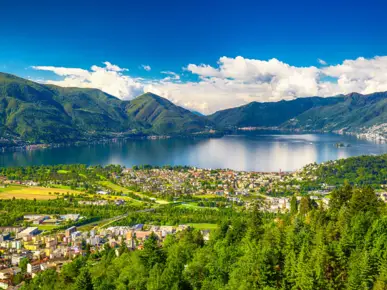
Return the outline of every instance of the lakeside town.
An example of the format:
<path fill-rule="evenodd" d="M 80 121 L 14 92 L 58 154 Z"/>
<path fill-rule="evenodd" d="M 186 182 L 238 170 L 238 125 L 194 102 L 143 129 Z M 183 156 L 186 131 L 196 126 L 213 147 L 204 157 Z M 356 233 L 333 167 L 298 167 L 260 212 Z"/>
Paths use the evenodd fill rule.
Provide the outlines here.
<path fill-rule="evenodd" d="M 141 251 L 147 239 L 153 235 L 160 247 L 167 237 L 189 229 L 198 229 L 205 243 L 210 240 L 210 233 L 217 227 L 216 223 L 204 223 L 212 214 L 216 216 L 230 211 L 243 213 L 252 209 L 259 203 L 259 210 L 274 215 L 278 213 L 286 214 L 292 211 L 292 201 L 297 208 L 303 203 L 310 207 L 328 209 L 331 194 L 338 186 L 332 183 L 329 178 L 321 179 L 319 175 L 322 168 L 340 168 L 340 161 L 333 161 L 326 164 L 310 164 L 295 172 L 252 172 L 221 169 L 204 169 L 184 166 L 170 167 L 135 166 L 131 169 L 118 166 L 98 167 L 91 167 L 76 165 L 63 165 L 55 167 L 36 167 L 23 171 L 16 169 L 5 169 L 0 177 L 0 201 L 9 205 L 13 202 L 27 209 L 18 211 L 14 220 L 0 226 L 0 289 L 18 289 L 24 282 L 49 269 L 60 272 L 63 266 L 73 261 L 77 257 L 98 253 L 110 247 L 118 257 L 122 249 L 130 251 Z M 168 217 L 159 219 L 156 223 L 154 216 L 167 209 L 165 217 L 178 210 L 177 215 L 191 213 L 195 216 L 202 216 L 201 220 L 185 223 L 178 223 L 179 217 L 173 222 L 168 222 Z M 387 202 L 387 194 L 384 184 L 379 184 L 376 194 L 380 201 Z M 6 205 L 0 211 L 10 214 Z M 35 209 L 35 213 L 29 211 L 28 206 Z M 44 208 L 51 208 L 50 212 L 44 212 Z M 40 206 L 34 207 L 36 202 L 41 202 Z M 143 219 L 147 222 L 135 222 Z"/>
<path fill-rule="evenodd" d="M 68 228 L 61 232 L 54 234 L 46 235 L 36 227 L 0 227 L 0 251 L 1 255 L 0 266 L 0 289 L 18 289 L 18 287 L 12 287 L 15 281 L 15 277 L 23 275 L 23 280 L 33 278 L 40 272 L 50 269 L 60 271 L 63 266 L 71 261 L 78 256 L 99 252 L 104 250 L 105 245 L 115 249 L 115 255 L 120 256 L 120 247 L 125 247 L 129 250 L 142 250 L 144 241 L 154 234 L 160 244 L 168 235 L 177 233 L 188 228 L 188 225 L 170 226 L 159 226 L 151 225 L 137 224 L 131 227 L 127 226 L 117 226 L 104 228 L 99 230 L 93 229 L 89 231 L 80 231 L 74 226 Z M 209 240 L 209 230 L 202 230 L 204 240 Z M 33 216 L 31 215 L 24 218 L 28 219 L 41 220 L 41 216 Z"/>

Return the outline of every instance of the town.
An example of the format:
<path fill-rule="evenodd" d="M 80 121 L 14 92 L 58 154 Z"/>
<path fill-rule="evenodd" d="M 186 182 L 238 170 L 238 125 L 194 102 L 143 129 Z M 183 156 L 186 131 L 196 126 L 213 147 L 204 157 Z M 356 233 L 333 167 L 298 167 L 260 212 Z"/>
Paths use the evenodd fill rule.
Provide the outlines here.
<path fill-rule="evenodd" d="M 27 281 L 43 271 L 50 269 L 60 272 L 63 266 L 71 262 L 77 257 L 101 252 L 107 248 L 114 249 L 116 257 L 120 255 L 120 249 L 124 248 L 130 251 L 141 251 L 146 240 L 152 235 L 160 246 L 167 237 L 191 229 L 198 229 L 205 243 L 210 240 L 210 233 L 218 227 L 217 222 L 234 213 L 243 214 L 259 205 L 259 210 L 268 214 L 289 213 L 292 209 L 292 201 L 298 206 L 305 204 L 311 207 L 328 209 L 331 192 L 337 188 L 336 179 L 328 183 L 329 178 L 321 179 L 318 172 L 339 166 L 335 161 L 327 164 L 311 164 L 295 172 L 242 172 L 244 171 L 203 169 L 192 167 L 164 167 L 138 166 L 126 168 L 120 166 L 94 167 L 75 165 L 66 165 L 54 167 L 37 167 L 23 173 L 15 169 L 4 169 L 0 177 L 0 212 L 4 214 L 4 218 L 0 220 L 0 289 L 17 289 Z M 376 194 L 379 200 L 386 202 L 387 196 L 384 184 L 378 184 Z"/>
<path fill-rule="evenodd" d="M 0 244 L 0 251 L 1 255 L 0 266 L 0 288 L 5 289 L 15 289 L 12 285 L 24 279 L 33 278 L 40 272 L 49 269 L 54 269 L 59 272 L 63 266 L 78 256 L 97 252 L 103 250 L 106 245 L 115 249 L 116 256 L 119 256 L 119 247 L 124 246 L 130 250 L 141 250 L 144 242 L 148 237 L 154 234 L 161 243 L 167 236 L 189 228 L 187 225 L 171 226 L 157 226 L 151 225 L 137 224 L 133 226 L 114 226 L 99 230 L 93 229 L 89 231 L 80 231 L 74 226 L 67 228 L 65 231 L 47 235 L 36 227 L 1 227 Z M 209 240 L 209 230 L 202 230 L 204 240 Z M 25 219 L 30 219 L 30 216 L 26 216 Z"/>

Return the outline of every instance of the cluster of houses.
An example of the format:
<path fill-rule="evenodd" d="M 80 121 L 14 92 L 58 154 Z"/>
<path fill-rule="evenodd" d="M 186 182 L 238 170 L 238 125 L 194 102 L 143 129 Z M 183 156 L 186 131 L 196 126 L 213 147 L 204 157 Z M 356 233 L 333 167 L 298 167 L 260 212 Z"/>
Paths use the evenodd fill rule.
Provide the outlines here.
<path fill-rule="evenodd" d="M 143 191 L 158 194 L 171 194 L 175 196 L 182 194 L 191 194 L 195 195 L 210 194 L 215 194 L 219 196 L 240 195 L 249 195 L 249 190 L 258 190 L 263 187 L 268 187 L 274 182 L 282 179 L 285 173 L 268 173 L 250 172 L 227 170 L 218 170 L 191 168 L 175 169 L 171 170 L 162 168 L 156 168 L 154 169 L 140 170 L 125 169 L 122 176 L 119 181 L 125 186 L 134 186 L 138 187 Z"/>
<path fill-rule="evenodd" d="M 24 220 L 34 225 L 59 225 L 64 222 L 73 222 L 77 221 L 81 218 L 83 218 L 78 214 L 65 214 L 63 215 L 24 215 Z"/>
<path fill-rule="evenodd" d="M 69 262 L 77 256 L 86 254 L 86 251 L 94 252 L 103 250 L 106 243 L 112 248 L 116 248 L 116 254 L 119 255 L 118 248 L 125 246 L 131 250 L 142 249 L 144 241 L 153 233 L 161 243 L 167 235 L 174 234 L 190 227 L 186 225 L 172 226 L 159 226 L 138 224 L 131 227 L 127 226 L 113 227 L 98 230 L 94 229 L 87 231 L 80 231 L 74 226 L 68 228 L 64 231 L 53 234 L 46 235 L 39 230 L 38 227 L 0 227 L 0 289 L 12 289 L 13 285 L 13 278 L 20 273 L 25 277 L 33 277 L 40 272 L 49 269 L 55 269 L 59 272 L 63 265 Z M 203 236 L 205 240 L 209 240 L 209 231 L 203 231 Z M 27 266 L 22 272 L 21 265 L 22 261 L 25 261 Z"/>
<path fill-rule="evenodd" d="M 290 203 L 291 197 L 272 197 L 268 196 L 262 201 L 264 202 L 263 209 L 269 212 L 277 213 L 278 212 L 289 212 L 291 207 Z M 321 200 L 322 207 L 327 208 L 329 204 L 329 200 L 327 197 L 315 195 L 309 195 L 309 198 L 319 204 Z M 300 203 L 302 197 L 300 196 L 296 196 L 297 202 L 298 203 Z"/>

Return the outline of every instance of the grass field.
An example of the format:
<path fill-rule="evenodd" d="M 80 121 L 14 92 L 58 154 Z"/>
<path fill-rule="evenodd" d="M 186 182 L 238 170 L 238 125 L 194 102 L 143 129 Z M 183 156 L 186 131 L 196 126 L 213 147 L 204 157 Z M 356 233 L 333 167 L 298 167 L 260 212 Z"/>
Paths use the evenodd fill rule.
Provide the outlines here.
<path fill-rule="evenodd" d="M 13 185 L 4 188 L 0 188 L 0 199 L 11 199 L 15 197 L 17 199 L 33 199 L 42 200 L 55 199 L 58 197 L 53 193 L 56 192 L 65 194 L 68 193 L 80 194 L 83 192 L 79 191 L 66 189 L 57 188 L 35 187 Z"/>
<path fill-rule="evenodd" d="M 60 226 L 56 225 L 37 225 L 38 229 L 41 230 L 45 230 L 49 231 L 47 230 L 52 230 Z"/>
<path fill-rule="evenodd" d="M 182 207 L 186 207 L 195 209 L 200 210 L 206 209 L 219 210 L 217 207 L 205 207 L 199 206 L 195 203 L 184 203 L 180 205 L 177 206 Z"/>
<path fill-rule="evenodd" d="M 118 192 L 123 191 L 121 192 L 125 193 L 130 191 L 128 189 L 113 183 L 109 181 L 101 181 L 97 183 L 101 184 L 103 186 L 115 191 Z"/>
<path fill-rule="evenodd" d="M 218 228 L 218 226 L 217 224 L 205 223 L 190 223 L 188 224 L 191 228 L 192 227 L 199 230 L 213 230 Z"/>
<path fill-rule="evenodd" d="M 149 198 L 149 197 L 138 192 L 136 192 L 121 186 L 113 183 L 109 181 L 100 181 L 98 183 L 105 187 L 106 187 L 117 192 L 130 193 L 134 194 L 142 198 Z M 156 198 L 156 203 L 161 204 L 168 204 L 169 202 L 165 200 L 157 199 Z M 126 198 L 129 199 L 136 200 L 129 197 Z"/>
<path fill-rule="evenodd" d="M 207 199 L 211 199 L 218 198 L 220 197 L 214 194 L 204 194 L 202 195 L 194 195 L 194 197 L 198 198 Z"/>

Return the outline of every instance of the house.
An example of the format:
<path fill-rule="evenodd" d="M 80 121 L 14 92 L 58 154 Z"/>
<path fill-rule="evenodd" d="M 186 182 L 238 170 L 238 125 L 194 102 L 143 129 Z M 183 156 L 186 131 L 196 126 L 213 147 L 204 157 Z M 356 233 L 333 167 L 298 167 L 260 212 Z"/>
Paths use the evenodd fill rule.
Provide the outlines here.
<path fill-rule="evenodd" d="M 69 221 L 76 221 L 80 218 L 80 214 L 68 214 L 64 215 L 60 215 L 60 217 L 62 220 Z"/>
<path fill-rule="evenodd" d="M 24 238 L 24 237 L 37 235 L 39 232 L 38 228 L 36 227 L 29 227 L 24 230 L 18 233 L 17 236 L 19 238 Z"/>
<path fill-rule="evenodd" d="M 203 237 L 204 242 L 205 241 L 209 241 L 210 239 L 210 230 L 202 230 L 201 233 Z"/>
<path fill-rule="evenodd" d="M 18 267 L 11 267 L 6 269 L 0 270 L 0 279 L 3 280 L 9 279 L 11 277 L 21 272 L 21 269 Z"/>
<path fill-rule="evenodd" d="M 142 230 L 144 226 L 144 224 L 137 224 L 133 227 L 134 229 L 135 230 Z"/>
<path fill-rule="evenodd" d="M 8 281 L 4 281 L 0 280 L 0 288 L 3 289 L 9 289 L 9 285 Z"/>
<path fill-rule="evenodd" d="M 142 240 L 144 240 L 148 238 L 152 233 L 152 231 L 136 231 L 135 234 L 137 239 Z"/>
<path fill-rule="evenodd" d="M 22 259 L 27 258 L 27 254 L 14 254 L 13 256 L 12 254 L 11 263 L 11 264 L 16 266 L 19 265 Z"/>
<path fill-rule="evenodd" d="M 27 273 L 31 274 L 36 273 L 42 270 L 41 269 L 41 268 L 39 263 L 33 263 L 35 264 L 28 263 L 27 266 Z"/>
<path fill-rule="evenodd" d="M 102 195 L 106 195 L 109 193 L 106 191 L 100 190 L 95 193 Z"/>
<path fill-rule="evenodd" d="M 10 239 L 10 233 L 3 233 L 5 234 L 0 234 L 0 242 L 6 241 Z"/>
<path fill-rule="evenodd" d="M 121 200 L 116 200 L 115 203 L 115 205 L 120 206 L 118 205 L 122 205 L 126 202 L 124 200 L 120 199 Z"/>
<path fill-rule="evenodd" d="M 72 233 L 76 232 L 76 227 L 74 226 L 71 227 L 65 230 L 65 235 L 66 237 L 70 237 L 72 234 Z"/>

